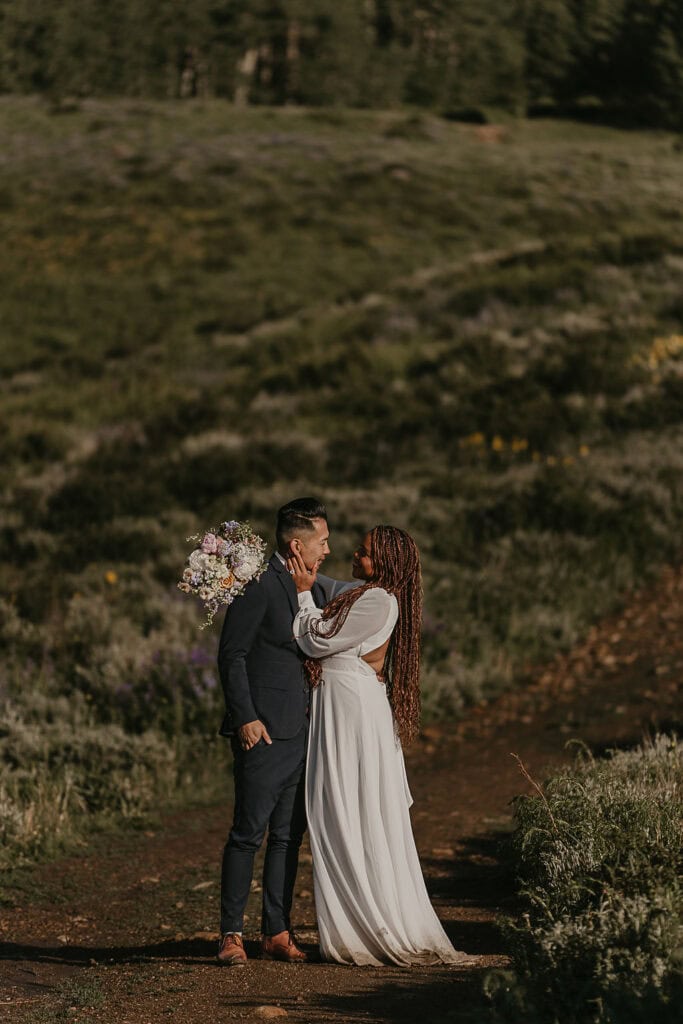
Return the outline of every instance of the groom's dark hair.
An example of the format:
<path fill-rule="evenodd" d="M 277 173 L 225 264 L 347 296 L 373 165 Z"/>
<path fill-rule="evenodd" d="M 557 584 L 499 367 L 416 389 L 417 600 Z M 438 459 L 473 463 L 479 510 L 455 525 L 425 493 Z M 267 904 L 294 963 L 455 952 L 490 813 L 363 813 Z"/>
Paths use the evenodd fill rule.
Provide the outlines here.
<path fill-rule="evenodd" d="M 278 510 L 276 528 L 276 537 L 279 548 L 285 546 L 298 532 L 314 530 L 313 520 L 320 519 L 327 521 L 327 511 L 325 505 L 315 497 L 304 497 L 292 500 Z"/>

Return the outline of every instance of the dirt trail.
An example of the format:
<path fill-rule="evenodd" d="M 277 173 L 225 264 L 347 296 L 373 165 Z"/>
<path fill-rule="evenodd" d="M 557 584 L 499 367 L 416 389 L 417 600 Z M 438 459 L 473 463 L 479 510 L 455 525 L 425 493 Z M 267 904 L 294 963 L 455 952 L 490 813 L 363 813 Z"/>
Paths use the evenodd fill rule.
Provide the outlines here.
<path fill-rule="evenodd" d="M 476 968 L 364 969 L 315 964 L 292 967 L 252 959 L 244 970 L 218 969 L 214 964 L 219 859 L 229 820 L 227 805 L 173 815 L 154 831 L 99 839 L 81 856 L 41 867 L 30 878 L 31 898 L 0 911 L 0 1022 L 39 1021 L 130 1024 L 263 1019 L 260 1006 L 276 1007 L 293 1022 L 412 1021 L 428 1013 L 431 1022 L 482 1020 L 481 978 L 489 967 L 506 964 L 505 949 L 495 925 L 496 916 L 514 910 L 514 886 L 500 855 L 501 837 L 510 826 L 510 799 L 527 788 L 510 755 L 516 752 L 534 775 L 570 757 L 564 744 L 576 736 L 596 750 L 639 742 L 644 732 L 681 727 L 680 687 L 683 674 L 683 569 L 667 570 L 656 585 L 632 596 L 624 610 L 595 626 L 584 643 L 540 671 L 524 689 L 474 711 L 456 725 L 427 728 L 407 759 L 414 799 L 413 822 L 431 897 L 456 947 L 482 956 Z M 309 853 L 305 849 L 296 892 L 295 919 L 304 947 L 314 951 L 316 939 Z M 248 930 L 256 931 L 260 893 L 256 885 L 250 900 Z"/>

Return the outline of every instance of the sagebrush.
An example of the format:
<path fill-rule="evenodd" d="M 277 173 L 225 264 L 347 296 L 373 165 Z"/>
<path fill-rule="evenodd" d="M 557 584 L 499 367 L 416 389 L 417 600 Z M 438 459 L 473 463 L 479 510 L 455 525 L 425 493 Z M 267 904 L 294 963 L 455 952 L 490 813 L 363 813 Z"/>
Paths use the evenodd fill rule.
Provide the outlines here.
<path fill-rule="evenodd" d="M 0 202 L 14 245 L 0 251 L 3 405 L 0 433 L 0 588 L 4 596 L 0 699 L 28 724 L 104 731 L 116 756 L 118 734 L 162 737 L 172 751 L 196 751 L 198 772 L 213 755 L 222 701 L 215 668 L 216 632 L 198 633 L 198 612 L 174 590 L 193 533 L 226 518 L 248 519 L 271 542 L 274 510 L 295 494 L 320 494 L 329 506 L 333 553 L 326 569 L 345 578 L 354 546 L 370 525 L 388 521 L 411 531 L 420 545 L 425 575 L 424 704 L 427 715 L 451 715 L 514 684 L 530 665 L 571 644 L 626 591 L 679 555 L 683 508 L 683 347 L 681 343 L 683 156 L 673 135 L 621 132 L 543 122 L 506 124 L 492 134 L 413 112 L 240 109 L 213 100 L 193 105 L 91 100 L 53 115 L 36 100 L 3 97 Z M 15 765 L 6 757 L 2 773 L 9 804 L 16 798 Z"/>
<path fill-rule="evenodd" d="M 661 736 L 633 751 L 618 752 L 598 761 L 583 752 L 573 766 L 550 777 L 541 796 L 519 798 L 516 804 L 513 853 L 527 907 L 523 922 L 507 928 L 515 971 L 493 974 L 486 985 L 500 1019 L 511 1022 L 523 1019 L 540 1024 L 631 1024 L 653 1020 L 672 1023 L 679 1018 L 683 981 L 683 745 L 676 738 Z"/>

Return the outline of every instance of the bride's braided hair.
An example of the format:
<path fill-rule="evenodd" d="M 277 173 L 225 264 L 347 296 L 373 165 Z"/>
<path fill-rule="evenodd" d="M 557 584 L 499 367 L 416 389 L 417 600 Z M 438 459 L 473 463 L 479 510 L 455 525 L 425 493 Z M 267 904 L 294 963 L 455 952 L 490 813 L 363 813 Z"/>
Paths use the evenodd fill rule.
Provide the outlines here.
<path fill-rule="evenodd" d="M 326 622 L 333 620 L 332 625 L 324 630 L 324 636 L 333 637 L 339 633 L 353 605 L 367 589 L 382 587 L 397 598 L 399 614 L 386 654 L 383 676 L 386 681 L 388 696 L 401 740 L 405 746 L 414 739 L 419 729 L 420 711 L 419 671 L 420 665 L 420 637 L 422 602 L 422 585 L 419 555 L 416 543 L 404 530 L 380 524 L 370 531 L 373 577 L 362 586 L 347 590 L 327 604 L 319 621 Z M 314 688 L 321 682 L 322 668 L 320 660 L 309 658 L 304 662 L 309 681 Z"/>

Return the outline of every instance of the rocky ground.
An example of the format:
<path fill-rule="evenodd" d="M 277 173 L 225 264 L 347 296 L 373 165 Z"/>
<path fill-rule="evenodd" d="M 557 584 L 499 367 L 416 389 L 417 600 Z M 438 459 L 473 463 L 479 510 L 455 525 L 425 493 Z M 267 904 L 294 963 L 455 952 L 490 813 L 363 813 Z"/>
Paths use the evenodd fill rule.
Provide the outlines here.
<path fill-rule="evenodd" d="M 568 741 L 579 738 L 598 754 L 611 746 L 636 744 L 649 731 L 681 728 L 680 684 L 683 673 L 683 569 L 670 570 L 652 587 L 631 596 L 622 611 L 595 626 L 582 644 L 531 676 L 527 685 L 487 706 L 471 710 L 461 722 L 426 728 L 407 758 L 414 803 L 413 826 L 433 903 L 456 947 L 480 955 L 474 967 L 437 969 L 351 968 L 315 963 L 297 967 L 258 961 L 256 942 L 248 942 L 249 964 L 242 970 L 219 969 L 215 963 L 219 863 L 230 815 L 228 804 L 173 814 L 152 830 L 99 838 L 79 856 L 40 867 L 24 879 L 12 906 L 0 909 L 0 1022 L 119 1024 L 244 1020 L 286 1016 L 294 1023 L 352 1021 L 414 1021 L 427 1013 L 431 1022 L 484 1021 L 487 1012 L 481 985 L 485 972 L 508 962 L 495 919 L 515 911 L 514 881 L 505 862 L 505 835 L 511 825 L 511 798 L 530 789 L 512 754 L 516 754 L 534 777 L 572 756 Z M 304 948 L 315 953 L 316 939 L 310 856 L 305 848 L 297 888 L 295 919 Z M 260 891 L 255 883 L 248 910 L 252 940 L 256 937 Z"/>

